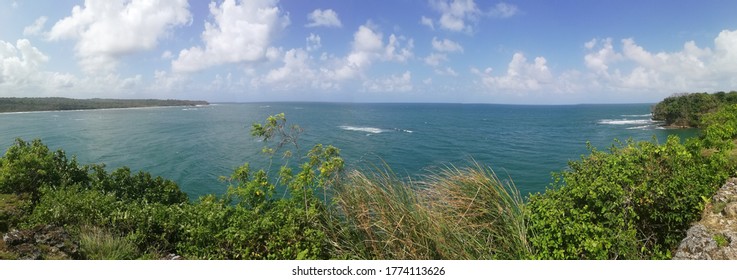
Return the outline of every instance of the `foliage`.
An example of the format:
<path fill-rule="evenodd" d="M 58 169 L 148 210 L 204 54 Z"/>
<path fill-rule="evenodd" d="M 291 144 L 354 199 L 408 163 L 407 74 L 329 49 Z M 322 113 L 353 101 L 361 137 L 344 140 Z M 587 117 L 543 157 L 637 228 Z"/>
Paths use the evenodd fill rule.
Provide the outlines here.
<path fill-rule="evenodd" d="M 465 169 L 447 168 L 418 182 L 403 182 L 387 169 L 383 171 L 365 172 L 353 171 L 348 175 L 346 184 L 342 184 L 335 192 L 336 213 L 331 238 L 336 248 L 336 255 L 347 258 L 370 259 L 524 259 L 529 257 L 530 249 L 527 243 L 522 201 L 514 186 L 500 181 L 493 172 L 477 166 Z"/>
<path fill-rule="evenodd" d="M 167 106 L 184 106 L 207 105 L 207 101 L 171 100 L 139 99 L 75 99 L 54 97 L 48 98 L 24 98 L 0 97 L 0 112 L 15 112 L 38 111 L 72 110 L 91 109 L 127 108 L 138 107 Z"/>
<path fill-rule="evenodd" d="M 331 146 L 316 145 L 307 154 L 304 162 L 299 165 L 299 172 L 295 175 L 289 162 L 293 154 L 299 154 L 298 138 L 302 130 L 296 126 L 288 127 L 284 113 L 267 118 L 264 124 L 253 124 L 252 136 L 261 138 L 265 143 L 275 143 L 264 148 L 264 152 L 274 163 L 274 155 L 281 152 L 283 161 L 276 179 L 269 175 L 270 167 L 253 171 L 248 163 L 236 169 L 228 180 L 231 184 L 223 197 L 205 196 L 197 203 L 185 206 L 181 223 L 181 240 L 176 249 L 187 258 L 206 259 L 309 259 L 330 257 L 323 221 L 326 211 L 325 205 L 316 195 L 319 189 L 323 191 L 336 182 L 344 164 L 337 149 Z M 277 190 L 285 190 L 286 195 L 277 195 Z"/>
<path fill-rule="evenodd" d="M 0 160 L 0 193 L 10 193 L 21 194 L 26 193 L 32 195 L 34 199 L 38 198 L 40 188 L 45 185 L 54 186 L 64 185 L 73 182 L 82 182 L 86 181 L 87 171 L 85 167 L 81 167 L 77 164 L 76 159 L 68 160 L 62 149 L 52 153 L 40 140 L 36 139 L 29 143 L 17 138 L 14 145 L 9 148 L 4 156 Z"/>
<path fill-rule="evenodd" d="M 723 106 L 733 104 L 737 104 L 737 91 L 733 91 L 728 93 L 720 92 L 713 94 L 701 93 L 679 94 L 666 98 L 654 106 L 652 111 L 653 115 L 653 119 L 664 121 L 666 126 L 691 127 L 698 127 L 702 124 L 701 120 L 703 116 L 716 111 Z"/>
<path fill-rule="evenodd" d="M 188 201 L 187 193 L 182 192 L 174 182 L 160 177 L 152 177 L 150 173 L 140 171 L 132 175 L 130 168 L 124 167 L 120 168 L 108 174 L 102 165 L 93 165 L 90 167 L 89 180 L 89 188 L 90 188 L 115 195 L 119 199 L 129 201 L 140 200 L 150 203 L 175 204 L 182 203 Z"/>
<path fill-rule="evenodd" d="M 725 106 L 716 112 L 704 117 L 702 122 L 703 126 L 702 134 L 706 145 L 724 149 L 733 147 L 732 139 L 737 138 L 737 104 Z"/>
<path fill-rule="evenodd" d="M 10 194 L 0 194 L 0 233 L 7 232 L 11 228 L 15 227 L 26 218 L 30 211 L 30 205 L 31 207 L 30 199 L 22 195 Z"/>
<path fill-rule="evenodd" d="M 81 253 L 85 259 L 94 260 L 130 260 L 135 259 L 140 255 L 135 245 L 130 241 L 124 238 L 116 236 L 104 229 L 96 227 L 86 228 L 81 230 L 79 244 Z"/>
<path fill-rule="evenodd" d="M 701 142 L 693 141 L 686 145 L 681 144 L 677 136 L 671 136 L 662 146 L 651 142 L 626 143 L 613 146 L 608 153 L 591 149 L 591 154 L 578 161 L 569 163 L 569 169 L 557 175 L 551 189 L 542 194 L 531 195 L 528 206 L 530 226 L 528 231 L 530 240 L 536 250 L 536 257 L 544 259 L 620 259 L 669 258 L 670 250 L 677 246 L 691 223 L 699 218 L 704 206 L 704 197 L 710 197 L 735 168 L 725 160 L 726 151 L 719 151 L 707 156 L 701 154 Z"/>

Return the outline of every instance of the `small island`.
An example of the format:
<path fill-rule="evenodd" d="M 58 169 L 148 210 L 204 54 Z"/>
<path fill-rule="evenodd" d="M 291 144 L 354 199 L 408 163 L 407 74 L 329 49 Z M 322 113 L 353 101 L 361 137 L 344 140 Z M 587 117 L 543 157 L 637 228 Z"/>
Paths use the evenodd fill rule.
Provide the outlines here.
<path fill-rule="evenodd" d="M 175 100 L 170 99 L 166 100 L 150 99 L 78 99 L 55 97 L 39 98 L 0 97 L 0 113 L 42 111 L 84 110 L 101 109 L 126 108 L 153 107 L 172 106 L 195 106 L 210 105 L 205 101 Z"/>

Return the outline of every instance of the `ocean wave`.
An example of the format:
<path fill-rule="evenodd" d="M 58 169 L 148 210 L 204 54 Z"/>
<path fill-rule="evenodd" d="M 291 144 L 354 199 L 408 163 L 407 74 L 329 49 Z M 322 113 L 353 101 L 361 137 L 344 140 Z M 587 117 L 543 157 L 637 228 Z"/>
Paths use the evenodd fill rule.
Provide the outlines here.
<path fill-rule="evenodd" d="M 625 129 L 632 130 L 647 130 L 652 129 L 657 127 L 653 125 L 642 125 L 644 126 L 641 126 L 629 127 Z"/>
<path fill-rule="evenodd" d="M 655 123 L 655 122 L 649 119 L 638 119 L 634 120 L 626 119 L 603 119 L 598 121 L 598 124 L 620 125 L 638 125 L 651 124 Z"/>
<path fill-rule="evenodd" d="M 382 133 L 387 131 L 379 128 L 369 127 L 361 127 L 351 126 L 347 126 L 343 125 L 345 126 L 339 126 L 340 129 L 351 131 L 357 131 L 366 132 L 374 134 Z"/>

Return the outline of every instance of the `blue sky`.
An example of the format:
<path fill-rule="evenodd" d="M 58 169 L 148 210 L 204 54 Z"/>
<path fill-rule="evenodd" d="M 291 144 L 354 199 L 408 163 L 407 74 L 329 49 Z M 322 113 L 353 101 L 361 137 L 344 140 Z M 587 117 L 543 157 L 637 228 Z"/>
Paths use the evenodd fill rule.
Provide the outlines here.
<path fill-rule="evenodd" d="M 656 102 L 676 92 L 737 91 L 737 1 L 638 1 L 528 0 L 512 1 L 446 0 L 299 1 L 295 0 L 207 1 L 164 0 L 154 1 L 95 0 L 79 1 L 0 0 L 0 96 L 59 96 L 79 98 L 159 98 L 204 99 L 212 102 L 235 101 L 439 102 L 527 104 L 623 103 Z"/>

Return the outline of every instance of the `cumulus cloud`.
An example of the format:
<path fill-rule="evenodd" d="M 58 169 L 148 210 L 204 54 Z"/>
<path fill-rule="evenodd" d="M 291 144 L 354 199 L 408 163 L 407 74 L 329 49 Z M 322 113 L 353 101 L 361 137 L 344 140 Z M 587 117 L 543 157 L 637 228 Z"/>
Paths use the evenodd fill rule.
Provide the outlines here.
<path fill-rule="evenodd" d="M 463 48 L 459 43 L 452 41 L 448 39 L 438 40 L 437 37 L 433 37 L 432 42 L 432 46 L 434 50 L 441 52 L 463 52 Z"/>
<path fill-rule="evenodd" d="M 387 93 L 392 92 L 407 92 L 413 90 L 413 85 L 411 79 L 411 71 L 407 71 L 400 75 L 392 75 L 388 77 L 371 80 L 368 80 L 363 83 L 363 90 L 369 92 L 383 92 Z"/>
<path fill-rule="evenodd" d="M 47 17 L 43 16 L 40 17 L 34 21 L 34 23 L 24 28 L 23 33 L 24 36 L 39 35 L 44 27 L 45 24 L 48 19 Z"/>
<path fill-rule="evenodd" d="M 724 90 L 737 86 L 737 79 L 734 78 L 737 73 L 737 31 L 723 30 L 714 40 L 714 50 L 697 46 L 695 42 L 689 41 L 684 44 L 682 50 L 671 52 L 660 52 L 654 53 L 639 45 L 631 38 L 621 40 L 621 48 L 618 52 L 614 47 L 610 38 L 601 41 L 593 40 L 585 44 L 588 53 L 584 56 L 584 61 L 588 69 L 592 70 L 590 79 L 596 86 L 604 88 L 635 91 L 642 90 L 654 90 L 674 92 L 687 91 L 709 91 Z"/>
<path fill-rule="evenodd" d="M 35 47 L 26 39 L 21 39 L 14 44 L 0 40 L 0 96 L 7 94 L 14 96 L 53 96 L 86 97 L 90 94 L 95 94 L 95 97 L 121 97 L 135 89 L 143 87 L 143 80 L 141 75 L 135 75 L 131 77 L 123 77 L 113 74 L 88 76 L 80 78 L 68 73 L 64 73 L 45 71 L 44 66 L 51 59 Z"/>
<path fill-rule="evenodd" d="M 326 27 L 342 27 L 342 24 L 339 18 L 337 13 L 331 9 L 323 10 L 317 9 L 306 16 L 310 22 L 304 26 L 309 27 L 317 27 L 321 26 Z"/>
<path fill-rule="evenodd" d="M 427 26 L 432 30 L 434 30 L 435 29 L 434 24 L 431 18 L 425 17 L 426 16 L 422 16 L 420 22 L 420 24 Z"/>
<path fill-rule="evenodd" d="M 472 32 L 473 28 L 468 22 L 476 22 L 482 13 L 481 11 L 473 0 L 430 0 L 430 6 L 441 14 L 438 23 L 441 29 L 458 32 Z"/>
<path fill-rule="evenodd" d="M 483 83 L 488 89 L 495 90 L 520 91 L 535 91 L 547 88 L 553 83 L 553 76 L 547 66 L 547 60 L 543 57 L 536 57 L 533 62 L 528 63 L 524 54 L 518 52 L 513 55 L 512 59 L 508 65 L 506 73 L 502 75 L 494 75 L 492 69 L 488 68 L 483 71 L 473 68 L 472 72 L 480 77 Z"/>
<path fill-rule="evenodd" d="M 210 13 L 215 22 L 205 22 L 205 29 L 202 35 L 205 47 L 197 46 L 180 51 L 178 58 L 172 62 L 172 70 L 176 72 L 191 72 L 201 70 L 212 66 L 231 63 L 254 62 L 265 59 L 272 40 L 277 34 L 290 24 L 289 19 L 277 5 L 277 0 L 264 0 L 244 1 L 226 0 L 219 5 L 214 2 L 209 4 Z"/>
<path fill-rule="evenodd" d="M 153 49 L 158 44 L 159 40 L 175 27 L 187 24 L 191 21 L 187 0 L 137 1 L 113 0 L 86 0 L 84 6 L 74 6 L 71 15 L 55 23 L 47 35 L 47 39 L 52 41 L 61 40 L 76 40 L 75 51 L 82 67 L 87 73 L 109 72 L 113 71 L 120 57 L 131 53 Z"/>
<path fill-rule="evenodd" d="M 437 66 L 441 64 L 443 62 L 448 60 L 447 55 L 442 53 L 431 53 L 431 54 L 424 58 L 424 62 L 428 65 L 433 66 Z"/>
<path fill-rule="evenodd" d="M 302 49 L 292 49 L 284 53 L 282 61 L 284 66 L 270 70 L 267 74 L 262 77 L 253 80 L 252 84 L 258 87 L 263 84 L 267 84 L 271 90 L 290 90 L 310 87 L 312 83 L 318 83 L 317 75 L 316 71 L 311 68 L 310 63 L 310 58 L 307 52 Z"/>
<path fill-rule="evenodd" d="M 383 40 L 383 34 L 376 29 L 371 23 L 360 26 L 354 34 L 354 38 L 352 44 L 352 50 L 346 57 L 338 68 L 334 71 L 336 79 L 347 79 L 354 78 L 375 61 L 378 60 L 404 62 L 413 56 L 412 50 L 414 46 L 413 40 L 391 34 L 389 37 L 389 41 L 385 46 Z"/>
<path fill-rule="evenodd" d="M 312 33 L 310 33 L 310 34 L 306 39 L 306 48 L 308 52 L 310 51 L 314 51 L 320 48 L 321 48 L 321 39 L 319 35 L 316 35 Z"/>
<path fill-rule="evenodd" d="M 4 41 L 0 41 L 0 84 L 17 85 L 33 83 L 38 81 L 39 68 L 43 64 L 48 61 L 48 57 L 31 45 L 30 40 L 22 39 L 17 41 L 15 45 Z"/>
<path fill-rule="evenodd" d="M 497 4 L 490 10 L 489 14 L 493 17 L 500 18 L 508 18 L 516 15 L 520 12 L 517 6 L 510 4 L 502 2 L 501 2 Z"/>
<path fill-rule="evenodd" d="M 614 51 L 611 38 L 607 38 L 598 43 L 598 39 L 593 39 L 585 44 L 585 48 L 591 53 L 586 54 L 584 58 L 585 63 L 586 67 L 598 73 L 602 73 L 606 74 L 608 68 L 608 64 L 615 62 L 622 59 L 622 55 Z M 599 50 L 591 52 L 595 46 L 601 44 L 601 48 Z"/>

